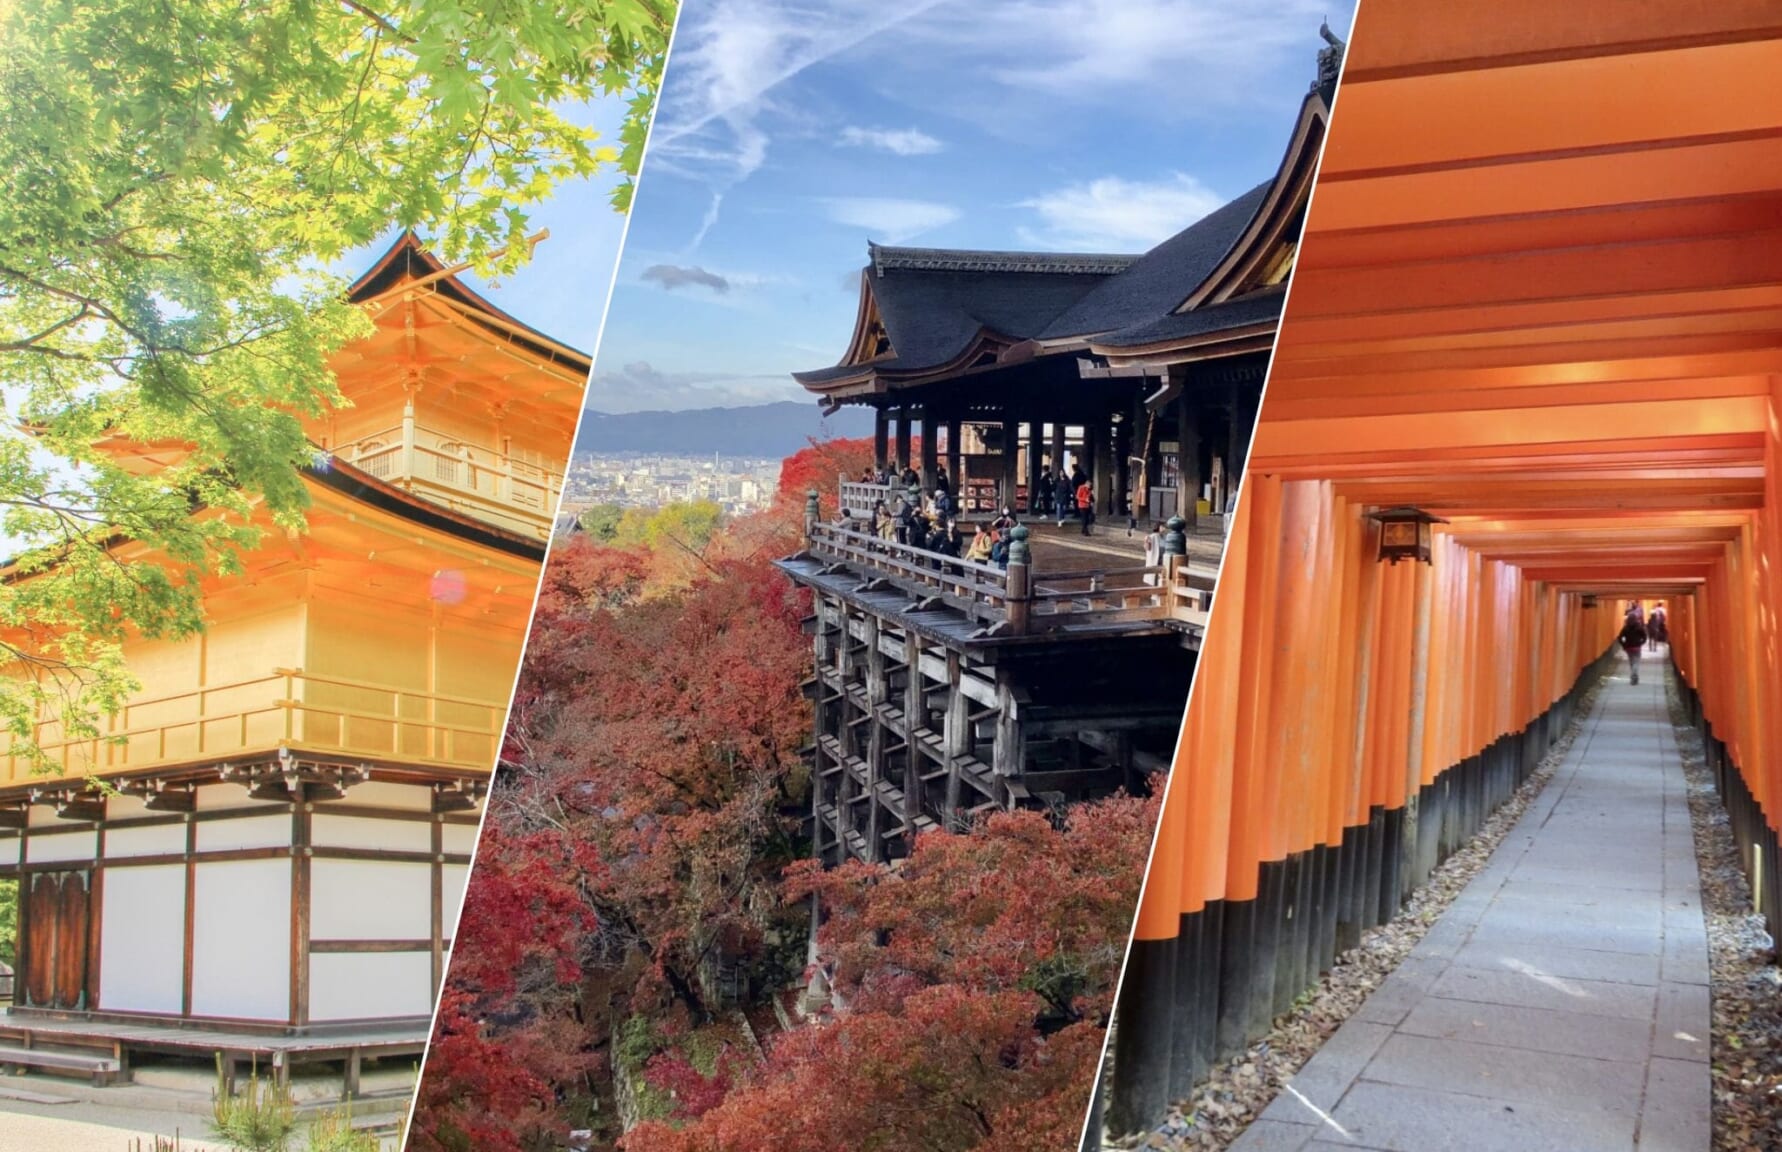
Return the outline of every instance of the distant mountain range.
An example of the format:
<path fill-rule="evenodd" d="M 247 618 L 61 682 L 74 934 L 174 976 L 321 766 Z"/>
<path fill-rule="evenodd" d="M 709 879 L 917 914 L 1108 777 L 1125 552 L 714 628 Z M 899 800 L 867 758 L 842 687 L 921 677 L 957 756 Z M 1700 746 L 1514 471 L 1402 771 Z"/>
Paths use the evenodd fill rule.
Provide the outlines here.
<path fill-rule="evenodd" d="M 609 414 L 584 409 L 577 453 L 605 454 L 627 452 L 697 456 L 718 453 L 726 455 L 781 459 L 805 447 L 811 439 L 871 436 L 873 424 L 871 409 L 858 406 L 845 407 L 825 418 L 817 404 L 788 401 L 751 406 Z"/>

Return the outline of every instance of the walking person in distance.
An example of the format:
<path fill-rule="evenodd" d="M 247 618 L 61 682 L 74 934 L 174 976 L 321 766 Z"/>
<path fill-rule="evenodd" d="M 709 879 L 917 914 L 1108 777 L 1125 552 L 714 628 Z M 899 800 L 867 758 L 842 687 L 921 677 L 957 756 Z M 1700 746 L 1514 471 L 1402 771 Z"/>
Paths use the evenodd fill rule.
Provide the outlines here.
<path fill-rule="evenodd" d="M 1646 628 L 1639 615 L 1630 610 L 1625 617 L 1624 625 L 1618 637 L 1618 642 L 1626 654 L 1629 666 L 1631 683 L 1637 685 L 1639 681 L 1639 669 L 1642 652 L 1647 642 L 1648 636 Z"/>

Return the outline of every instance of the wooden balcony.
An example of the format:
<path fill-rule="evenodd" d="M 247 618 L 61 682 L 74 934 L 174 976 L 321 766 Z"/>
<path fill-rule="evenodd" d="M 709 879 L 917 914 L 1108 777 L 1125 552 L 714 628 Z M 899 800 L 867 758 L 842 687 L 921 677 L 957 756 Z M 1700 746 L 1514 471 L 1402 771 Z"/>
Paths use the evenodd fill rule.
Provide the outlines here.
<path fill-rule="evenodd" d="M 807 523 L 806 557 L 820 566 L 820 574 L 859 576 L 861 591 L 890 587 L 910 596 L 914 606 L 951 608 L 977 625 L 975 636 L 983 639 L 1170 625 L 1201 632 L 1210 606 L 1213 577 L 1191 570 L 1184 556 L 1165 556 L 1163 564 L 1050 571 L 1038 571 L 1030 564 L 1011 564 L 1006 568 L 954 558 L 835 524 Z"/>
<path fill-rule="evenodd" d="M 48 761 L 47 767 L 37 767 L 29 757 L 0 749 L 0 786 L 95 774 L 104 775 L 291 748 L 322 754 L 485 771 L 493 767 L 507 702 L 420 692 L 373 682 L 309 674 L 296 669 L 275 669 L 263 677 L 130 702 L 115 716 L 102 720 L 99 736 L 63 739 L 57 722 L 40 724 L 36 738 Z"/>
<path fill-rule="evenodd" d="M 331 449 L 334 456 L 378 479 L 466 515 L 524 535 L 547 540 L 561 491 L 561 466 L 519 460 L 480 445 L 466 443 L 447 434 L 407 421 L 402 425 L 365 436 Z"/>

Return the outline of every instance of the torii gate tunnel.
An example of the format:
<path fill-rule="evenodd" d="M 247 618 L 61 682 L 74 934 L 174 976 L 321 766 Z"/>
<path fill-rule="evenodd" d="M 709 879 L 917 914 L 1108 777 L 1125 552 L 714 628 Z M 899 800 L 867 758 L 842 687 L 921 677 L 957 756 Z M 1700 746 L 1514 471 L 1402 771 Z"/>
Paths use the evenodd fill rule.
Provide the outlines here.
<path fill-rule="evenodd" d="M 1475 6 L 1367 0 L 1361 7 L 1272 367 L 1242 498 L 1147 881 L 1119 1011 L 1109 1123 L 1117 1132 L 1151 1125 L 1216 1059 L 1250 1042 L 1365 928 L 1382 920 L 1517 787 L 1562 729 L 1577 695 L 1611 659 L 1628 600 L 1667 607 L 1671 655 L 1771 926 L 1782 921 L 1776 835 L 1782 816 L 1782 106 L 1782 13 L 1760 0 L 1597 7 L 1518 0 Z M 1376 511 L 1405 504 L 1437 516 L 1429 563 L 1381 564 Z"/>

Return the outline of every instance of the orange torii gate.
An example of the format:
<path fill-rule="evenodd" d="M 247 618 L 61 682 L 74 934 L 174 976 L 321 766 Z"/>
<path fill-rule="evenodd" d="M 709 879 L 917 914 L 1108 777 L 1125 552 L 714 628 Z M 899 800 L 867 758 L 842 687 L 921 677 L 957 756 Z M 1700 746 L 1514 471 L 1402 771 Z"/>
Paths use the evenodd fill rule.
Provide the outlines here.
<path fill-rule="evenodd" d="M 1782 701 L 1782 481 L 1782 110 L 1769 96 L 1782 59 L 1773 5 L 1655 3 L 1615 16 L 1516 0 L 1484 11 L 1372 0 L 1362 8 L 1270 375 L 1245 489 L 1174 770 L 1120 998 L 1109 1119 L 1116 1132 L 1148 1126 L 1218 1058 L 1256 1039 L 1358 932 L 1382 920 L 1511 793 L 1565 726 L 1577 695 L 1609 658 L 1626 599 L 1667 604 L 1673 657 L 1698 716 L 1766 912 L 1778 922 L 1776 708 Z M 1407 504 L 1436 517 L 1428 563 L 1381 564 L 1375 512 Z"/>

